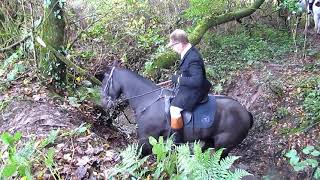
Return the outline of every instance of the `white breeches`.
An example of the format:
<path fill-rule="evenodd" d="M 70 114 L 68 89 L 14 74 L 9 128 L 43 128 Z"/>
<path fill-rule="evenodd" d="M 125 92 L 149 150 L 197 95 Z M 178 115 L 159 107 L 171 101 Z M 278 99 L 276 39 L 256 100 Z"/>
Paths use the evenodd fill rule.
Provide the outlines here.
<path fill-rule="evenodd" d="M 177 118 L 181 117 L 181 111 L 182 111 L 184 110 L 180 108 L 175 106 L 170 106 L 170 110 L 171 118 Z"/>

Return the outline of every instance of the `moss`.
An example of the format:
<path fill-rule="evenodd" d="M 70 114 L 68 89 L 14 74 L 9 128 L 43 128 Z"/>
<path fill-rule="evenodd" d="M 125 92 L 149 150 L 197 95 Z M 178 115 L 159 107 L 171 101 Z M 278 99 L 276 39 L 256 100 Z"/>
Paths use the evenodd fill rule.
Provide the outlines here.
<path fill-rule="evenodd" d="M 50 46 L 57 50 L 61 50 L 62 47 L 64 47 L 64 35 L 65 22 L 63 16 L 63 9 L 59 5 L 58 0 L 53 0 L 47 9 L 45 7 L 45 16 L 41 31 L 41 35 L 44 42 Z M 39 69 L 43 79 L 46 81 L 51 78 L 53 79 L 54 86 L 60 88 L 65 85 L 66 79 L 66 64 L 61 61 L 55 57 L 54 52 L 51 51 L 50 48 L 41 48 L 40 54 L 40 58 Z"/>
<path fill-rule="evenodd" d="M 145 69 L 144 74 L 151 77 L 155 76 L 155 75 L 159 69 L 163 68 L 167 68 L 174 64 L 175 60 L 179 59 L 178 55 L 175 53 L 171 51 L 167 52 L 164 52 L 166 53 L 162 54 L 153 60 L 150 64 L 145 66 Z"/>

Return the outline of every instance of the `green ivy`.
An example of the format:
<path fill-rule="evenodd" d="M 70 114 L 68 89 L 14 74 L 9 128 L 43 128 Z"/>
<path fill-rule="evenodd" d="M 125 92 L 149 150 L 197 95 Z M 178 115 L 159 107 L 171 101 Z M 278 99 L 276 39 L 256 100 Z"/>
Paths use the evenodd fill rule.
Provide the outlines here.
<path fill-rule="evenodd" d="M 294 149 L 292 149 L 285 154 L 285 158 L 286 156 L 289 160 L 290 165 L 295 169 L 293 170 L 297 172 L 305 170 L 307 168 L 312 168 L 314 172 L 312 176 L 316 179 L 320 179 L 320 168 L 318 160 L 318 157 L 320 157 L 320 151 L 318 150 L 313 146 L 307 146 L 302 150 L 303 154 L 307 155 L 307 158 L 303 160 L 304 159 L 300 159 L 300 158 L 297 151 Z"/>

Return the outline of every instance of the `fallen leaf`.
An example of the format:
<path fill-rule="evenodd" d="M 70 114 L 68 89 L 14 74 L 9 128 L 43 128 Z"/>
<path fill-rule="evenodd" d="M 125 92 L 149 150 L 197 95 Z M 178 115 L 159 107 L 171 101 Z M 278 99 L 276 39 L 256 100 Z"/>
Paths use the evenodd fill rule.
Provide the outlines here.
<path fill-rule="evenodd" d="M 34 101 L 38 101 L 41 100 L 42 96 L 38 94 L 34 95 L 33 96 Z"/>
<path fill-rule="evenodd" d="M 81 179 L 85 178 L 86 174 L 87 174 L 88 168 L 85 166 L 79 166 L 76 170 L 75 174 L 76 174 L 77 179 Z"/>
<path fill-rule="evenodd" d="M 105 156 L 104 160 L 107 161 L 112 161 L 117 159 L 118 157 L 118 153 L 112 150 L 109 150 L 105 152 Z"/>
<path fill-rule="evenodd" d="M 69 152 L 68 154 L 64 154 L 63 159 L 69 161 L 71 161 L 72 160 L 71 155 Z"/>
<path fill-rule="evenodd" d="M 82 158 L 78 159 L 78 161 L 76 165 L 79 166 L 83 166 L 87 164 L 89 161 L 90 163 L 90 158 L 87 156 L 83 156 Z"/>

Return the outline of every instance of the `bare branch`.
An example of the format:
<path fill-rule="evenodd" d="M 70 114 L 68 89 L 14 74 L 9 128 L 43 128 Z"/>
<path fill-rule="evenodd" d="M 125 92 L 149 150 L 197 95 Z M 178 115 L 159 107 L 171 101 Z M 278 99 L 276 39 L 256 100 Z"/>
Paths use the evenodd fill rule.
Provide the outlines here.
<path fill-rule="evenodd" d="M 24 42 L 29 38 L 31 37 L 31 34 L 29 34 L 22 39 L 18 41 L 7 47 L 3 48 L 0 49 L 0 53 L 5 52 L 14 48 Z"/>

